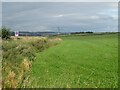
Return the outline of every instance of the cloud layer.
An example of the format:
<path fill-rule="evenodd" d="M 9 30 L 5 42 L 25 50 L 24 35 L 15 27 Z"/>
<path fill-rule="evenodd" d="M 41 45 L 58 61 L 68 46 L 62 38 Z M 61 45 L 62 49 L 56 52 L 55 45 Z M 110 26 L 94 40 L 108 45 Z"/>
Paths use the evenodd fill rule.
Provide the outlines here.
<path fill-rule="evenodd" d="M 72 31 L 117 31 L 117 24 L 118 18 L 117 20 L 118 14 L 117 3 L 106 3 L 84 2 L 61 2 L 37 2 L 39 3 L 33 2 L 5 2 L 1 5 L 3 5 L 3 18 L 2 16 L 3 21 L 3 25 L 10 27 L 13 31 L 51 31 L 57 31 L 57 27 L 60 27 L 61 31 L 65 32 Z"/>
<path fill-rule="evenodd" d="M 119 0 L 0 0 L 3 2 L 119 2 Z"/>

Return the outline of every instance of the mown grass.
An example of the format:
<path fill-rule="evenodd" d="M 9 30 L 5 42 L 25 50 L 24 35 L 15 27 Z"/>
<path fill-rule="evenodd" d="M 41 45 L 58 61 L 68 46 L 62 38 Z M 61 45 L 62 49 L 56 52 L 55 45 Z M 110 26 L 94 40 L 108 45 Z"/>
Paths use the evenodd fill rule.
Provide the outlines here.
<path fill-rule="evenodd" d="M 39 87 L 44 88 L 42 87 L 51 88 L 117 88 L 118 80 L 118 39 L 117 34 L 110 34 L 106 35 L 102 35 L 84 36 L 74 36 L 76 35 L 70 36 L 64 36 L 59 38 L 62 38 L 62 42 L 58 45 L 45 50 L 36 54 L 36 58 L 34 62 L 32 64 L 30 76 L 29 83 L 27 83 L 26 87 L 34 87 L 38 88 Z"/>

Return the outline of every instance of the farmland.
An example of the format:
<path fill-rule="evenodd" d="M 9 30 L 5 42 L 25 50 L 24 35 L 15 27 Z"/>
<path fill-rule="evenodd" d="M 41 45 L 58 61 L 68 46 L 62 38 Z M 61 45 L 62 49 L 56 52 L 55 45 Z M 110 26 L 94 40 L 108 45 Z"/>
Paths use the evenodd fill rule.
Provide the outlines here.
<path fill-rule="evenodd" d="M 59 36 L 59 38 L 53 37 L 40 39 L 40 37 L 35 38 L 27 37 L 27 40 L 23 37 L 20 39 L 7 41 L 3 41 L 3 69 L 2 67 L 3 73 L 4 87 L 13 87 L 42 88 L 95 88 L 116 88 L 118 83 L 118 35 L 116 34 L 107 34 L 105 35 L 85 35 L 87 36 L 73 35 Z M 11 82 L 5 80 L 12 78 Z M 19 73 L 19 70 L 24 73 Z M 30 67 L 25 67 L 28 65 Z"/>
<path fill-rule="evenodd" d="M 118 73 L 118 41 L 117 34 L 109 34 L 107 35 L 102 35 L 78 36 L 73 35 L 71 36 L 64 36 L 60 37 L 62 40 L 60 44 L 56 46 L 50 47 L 52 48 L 47 49 L 42 52 L 36 54 L 37 57 L 36 58 L 32 65 L 30 75 L 30 81 L 27 85 L 27 87 L 46 87 L 50 88 L 54 87 L 65 88 L 113 88 L 117 87 Z"/>

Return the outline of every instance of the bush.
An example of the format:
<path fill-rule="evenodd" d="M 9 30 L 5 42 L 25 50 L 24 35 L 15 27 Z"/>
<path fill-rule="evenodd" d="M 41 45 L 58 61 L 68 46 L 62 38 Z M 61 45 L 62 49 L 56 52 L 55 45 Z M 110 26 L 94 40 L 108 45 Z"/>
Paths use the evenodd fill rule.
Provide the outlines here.
<path fill-rule="evenodd" d="M 10 29 L 5 27 L 2 27 L 2 36 L 1 34 L 2 38 L 3 39 L 10 39 Z"/>

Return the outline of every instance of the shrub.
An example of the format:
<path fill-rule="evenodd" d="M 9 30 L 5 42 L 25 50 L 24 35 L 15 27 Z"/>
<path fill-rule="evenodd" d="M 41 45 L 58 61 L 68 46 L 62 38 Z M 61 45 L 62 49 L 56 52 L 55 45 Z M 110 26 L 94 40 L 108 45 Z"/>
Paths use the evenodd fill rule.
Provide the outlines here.
<path fill-rule="evenodd" d="M 2 27 L 2 39 L 10 39 L 10 29 L 5 27 Z"/>

